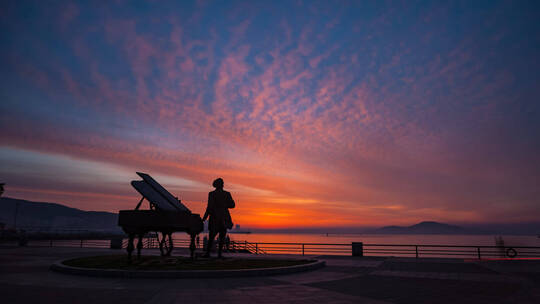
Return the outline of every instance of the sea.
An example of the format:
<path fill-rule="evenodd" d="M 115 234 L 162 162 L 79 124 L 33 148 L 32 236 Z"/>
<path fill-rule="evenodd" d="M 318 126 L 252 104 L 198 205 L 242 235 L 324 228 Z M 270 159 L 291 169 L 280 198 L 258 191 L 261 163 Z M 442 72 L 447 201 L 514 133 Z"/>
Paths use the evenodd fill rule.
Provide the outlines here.
<path fill-rule="evenodd" d="M 247 234 L 241 233 L 228 233 L 230 239 L 238 242 L 247 241 L 251 243 L 312 243 L 335 244 L 349 244 L 353 242 L 362 242 L 366 244 L 397 244 L 420 245 L 442 245 L 465 246 L 496 246 L 495 238 L 501 236 L 507 246 L 540 246 L 540 237 L 535 235 L 463 235 L 419 234 L 352 234 L 300 233 L 251 233 Z M 189 237 L 184 233 L 174 233 L 173 239 L 186 239 Z M 202 238 L 208 234 L 203 233 L 199 236 Z"/>

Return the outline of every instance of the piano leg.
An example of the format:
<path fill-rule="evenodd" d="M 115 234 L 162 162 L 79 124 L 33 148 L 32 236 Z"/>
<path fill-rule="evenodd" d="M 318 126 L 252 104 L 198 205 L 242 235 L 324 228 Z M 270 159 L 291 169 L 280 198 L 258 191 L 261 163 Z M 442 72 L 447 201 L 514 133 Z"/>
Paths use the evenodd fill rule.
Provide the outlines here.
<path fill-rule="evenodd" d="M 195 247 L 196 249 L 195 242 L 195 234 L 191 234 L 190 237 L 191 237 L 190 246 L 190 255 L 192 260 L 196 259 L 195 258 Z"/>
<path fill-rule="evenodd" d="M 172 251 L 173 247 L 172 233 L 164 232 L 160 232 L 162 233 L 162 237 L 160 243 L 159 241 L 159 246 L 161 254 L 161 256 L 170 256 Z"/>
<path fill-rule="evenodd" d="M 141 250 L 143 247 L 143 235 L 141 234 L 139 234 L 137 248 L 137 259 L 140 259 L 141 254 Z"/>
<path fill-rule="evenodd" d="M 127 250 L 128 254 L 128 259 L 130 263 L 131 261 L 132 253 L 134 249 L 134 234 L 129 234 L 129 238 L 126 250 Z"/>
<path fill-rule="evenodd" d="M 168 234 L 169 242 L 169 249 L 167 253 L 167 256 L 170 256 L 173 249 L 173 244 L 172 233 L 170 233 Z"/>
<path fill-rule="evenodd" d="M 165 233 L 162 232 L 162 237 L 160 241 L 159 237 L 159 233 L 158 235 L 158 239 L 159 247 L 161 255 L 161 256 L 165 256 L 165 247 L 164 249 L 165 241 L 165 235 L 166 237 Z"/>

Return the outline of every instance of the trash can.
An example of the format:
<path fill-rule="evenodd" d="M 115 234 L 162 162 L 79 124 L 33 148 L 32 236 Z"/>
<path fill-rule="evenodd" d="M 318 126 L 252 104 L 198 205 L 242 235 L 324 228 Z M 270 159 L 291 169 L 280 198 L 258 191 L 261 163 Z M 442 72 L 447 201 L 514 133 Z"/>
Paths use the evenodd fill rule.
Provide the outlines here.
<path fill-rule="evenodd" d="M 363 257 L 363 243 L 361 242 L 352 242 L 352 256 Z"/>
<path fill-rule="evenodd" d="M 123 238 L 114 238 L 110 240 L 110 248 L 113 249 L 122 249 Z"/>

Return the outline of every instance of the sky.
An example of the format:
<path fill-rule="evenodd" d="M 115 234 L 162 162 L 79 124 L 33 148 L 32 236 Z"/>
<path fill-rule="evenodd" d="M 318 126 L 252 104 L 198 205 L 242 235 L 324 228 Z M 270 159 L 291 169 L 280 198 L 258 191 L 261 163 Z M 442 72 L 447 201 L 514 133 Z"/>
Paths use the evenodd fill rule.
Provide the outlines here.
<path fill-rule="evenodd" d="M 6 183 L 4 196 L 60 203 L 85 210 L 117 211 L 134 208 L 141 197 L 129 184 L 137 178 L 136 171 L 149 173 L 194 212 L 203 214 L 213 179 L 222 176 L 238 207 L 231 211 L 234 223 L 256 228 L 319 227 L 356 227 L 414 224 L 425 219 L 449 223 L 518 223 L 540 221 L 540 5 L 538 1 L 74 1 L 2 1 L 0 5 L 0 182 Z"/>

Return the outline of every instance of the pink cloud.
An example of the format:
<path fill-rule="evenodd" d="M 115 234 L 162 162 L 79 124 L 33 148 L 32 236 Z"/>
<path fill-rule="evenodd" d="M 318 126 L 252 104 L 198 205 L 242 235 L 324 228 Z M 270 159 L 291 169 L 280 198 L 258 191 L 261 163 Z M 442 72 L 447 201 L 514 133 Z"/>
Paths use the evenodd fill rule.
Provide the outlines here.
<path fill-rule="evenodd" d="M 387 220 L 410 221 L 432 216 L 444 219 L 482 220 L 499 212 L 481 210 L 499 196 L 508 201 L 519 196 L 519 186 L 503 194 L 489 187 L 509 185 L 509 177 L 495 174 L 502 169 L 514 177 L 520 173 L 503 164 L 491 168 L 476 155 L 475 161 L 463 161 L 450 154 L 451 134 L 424 128 L 422 119 L 410 120 L 405 114 L 413 107 L 423 108 L 420 117 L 430 118 L 437 109 L 429 104 L 437 85 L 446 84 L 464 96 L 488 98 L 496 88 L 512 81 L 512 75 L 502 75 L 491 85 L 476 89 L 475 84 L 486 82 L 478 65 L 473 65 L 464 45 L 459 45 L 445 56 L 434 57 L 415 77 L 408 77 L 412 90 L 397 91 L 380 80 L 398 66 L 409 52 L 406 48 L 370 75 L 358 78 L 359 55 L 342 56 L 340 46 L 332 47 L 321 53 L 316 51 L 339 21 L 334 20 L 320 33 L 310 24 L 295 32 L 285 20 L 279 25 L 284 39 L 259 52 L 244 41 L 252 21 L 246 20 L 230 29 L 231 38 L 226 45 L 218 45 L 218 37 L 189 39 L 189 27 L 177 20 L 170 20 L 172 30 L 165 43 L 150 35 L 138 32 L 135 20 L 106 19 L 103 27 L 108 43 L 116 47 L 129 64 L 130 74 L 123 79 L 112 78 L 100 68 L 100 63 L 82 38 L 71 41 L 74 52 L 86 66 L 91 83 L 80 84 L 69 69 L 62 67 L 60 84 L 73 99 L 95 115 L 127 117 L 138 123 L 134 126 L 122 126 L 138 136 L 131 137 L 114 134 L 99 134 L 93 130 L 74 127 L 67 129 L 53 121 L 6 121 L 8 128 L 0 138 L 12 146 L 120 165 L 133 171 L 141 169 L 207 183 L 220 174 L 231 183 L 259 190 L 256 194 L 245 192 L 236 193 L 246 204 L 239 216 L 249 223 L 249 217 L 262 212 L 261 201 L 275 214 L 293 214 L 301 210 L 310 210 L 309 215 L 321 225 L 341 223 L 354 224 Z M 21 60 L 19 73 L 43 88 L 51 88 L 50 75 Z M 42 194 L 75 199 L 76 193 L 55 189 Z M 326 66 L 320 63 L 340 55 L 343 63 Z M 477 108 L 489 117 L 493 107 L 487 103 Z M 457 78 L 471 79 L 471 83 L 457 89 Z M 189 195 L 193 203 L 204 194 L 196 192 Z M 71 23 L 78 13 L 72 9 L 66 20 Z M 108 193 L 102 199 L 115 200 L 114 193 Z M 477 207 L 470 207 L 479 199 L 487 201 Z M 89 197 L 84 189 L 79 189 L 80 197 Z M 325 215 L 333 215 L 334 222 L 326 222 Z M 152 74 L 156 68 L 162 73 Z"/>

